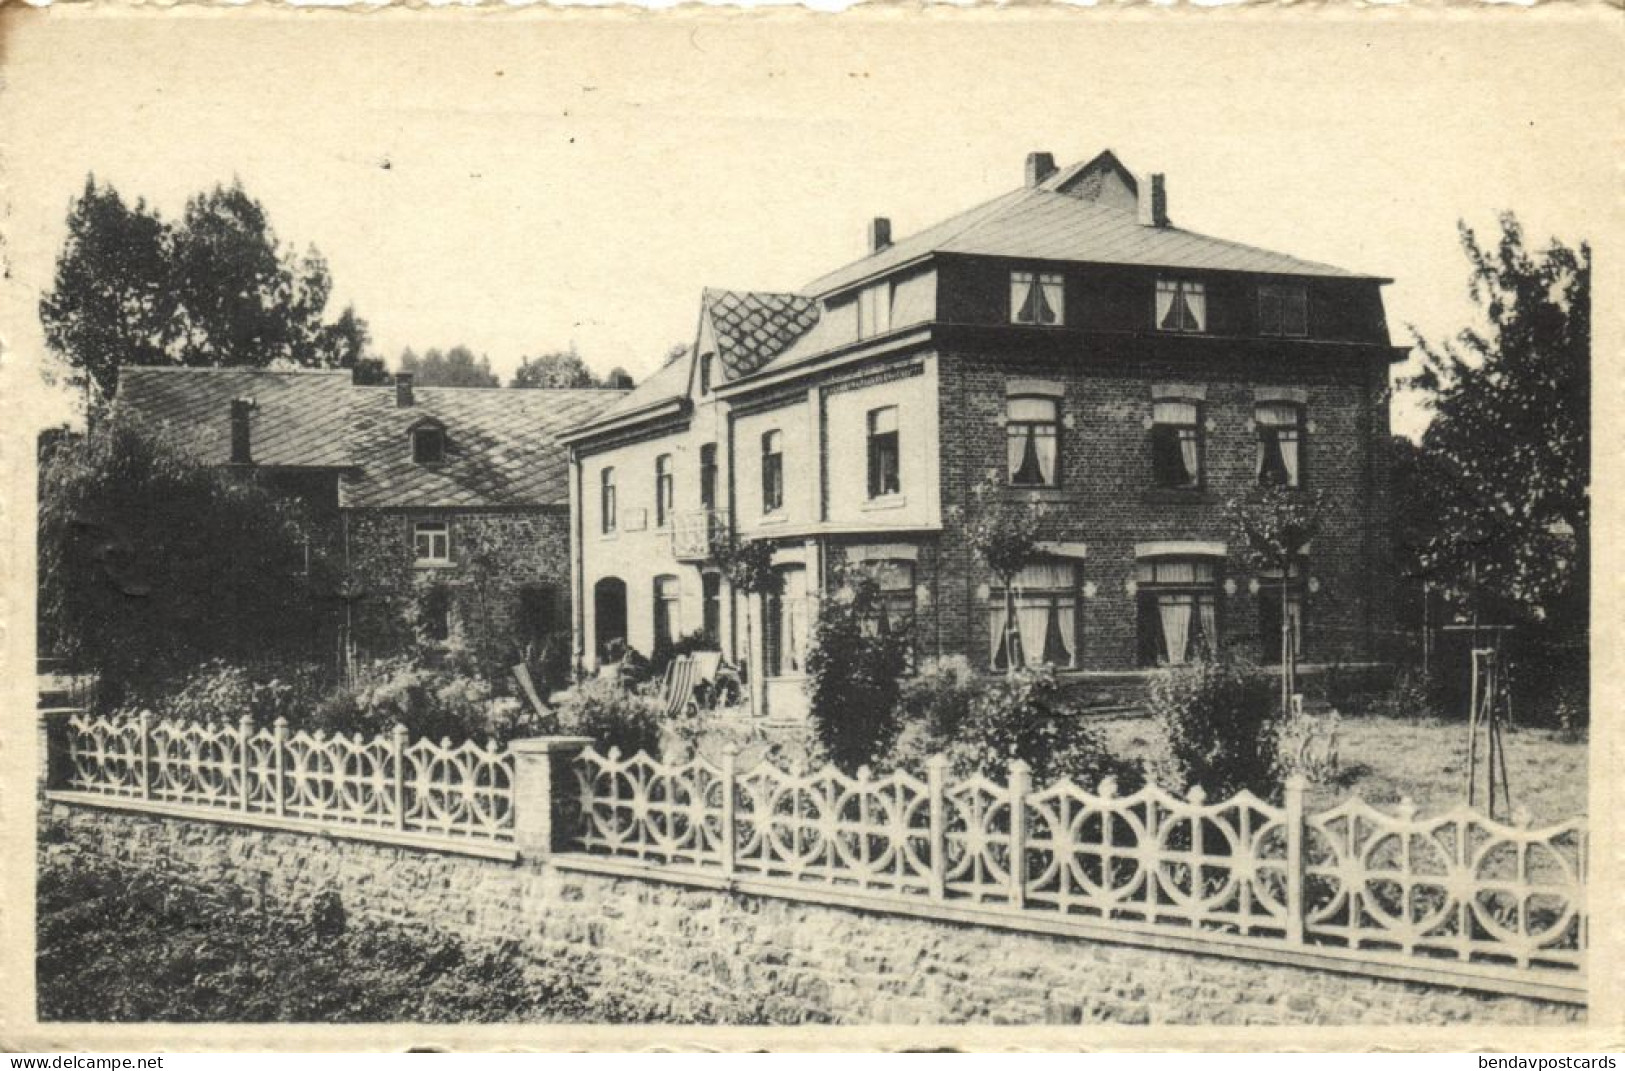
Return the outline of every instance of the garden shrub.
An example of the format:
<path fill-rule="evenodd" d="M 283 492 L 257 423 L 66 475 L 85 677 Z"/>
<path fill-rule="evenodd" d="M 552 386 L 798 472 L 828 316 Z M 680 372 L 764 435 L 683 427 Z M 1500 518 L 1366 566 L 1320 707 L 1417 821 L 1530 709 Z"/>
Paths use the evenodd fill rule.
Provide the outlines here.
<path fill-rule="evenodd" d="M 806 661 L 810 716 L 814 734 L 826 759 L 848 774 L 882 760 L 895 739 L 899 728 L 896 708 L 902 674 L 906 671 L 910 640 L 905 634 L 889 632 L 876 624 L 881 608 L 876 584 L 861 578 L 822 600 Z"/>
<path fill-rule="evenodd" d="M 551 733 L 592 737 L 598 750 L 607 754 L 609 748 L 618 748 L 624 757 L 646 752 L 652 756 L 658 754 L 661 740 L 661 707 L 656 699 L 641 689 L 627 687 L 617 679 L 605 677 L 587 678 L 553 697 L 554 707 L 547 728 Z"/>
<path fill-rule="evenodd" d="M 1154 765 L 1155 777 L 1167 790 L 1178 793 L 1199 784 L 1211 800 L 1223 799 L 1247 788 L 1266 800 L 1275 796 L 1282 780 L 1277 760 L 1278 679 L 1240 660 L 1199 660 L 1189 664 L 1169 667 L 1154 674 L 1149 685 L 1149 706 L 1164 735 L 1167 749 Z"/>
<path fill-rule="evenodd" d="M 307 723 L 325 692 L 325 682 L 315 666 L 294 664 L 250 666 L 212 659 L 198 667 L 171 692 L 156 690 L 144 697 L 142 702 L 129 704 L 123 712 L 132 713 L 143 707 L 162 717 L 201 723 L 235 723 L 246 714 L 259 725 L 268 726 L 283 717 L 291 723 Z"/>
<path fill-rule="evenodd" d="M 925 662 L 916 676 L 905 683 L 898 707 L 903 724 L 888 765 L 921 773 L 929 756 L 940 753 L 948 757 L 950 774 L 958 779 L 979 775 L 1001 782 L 1007 778 L 1009 763 L 1019 759 L 1029 764 L 1033 783 L 1040 786 L 1066 777 L 1091 790 L 1107 777 L 1114 778 L 1123 792 L 1134 792 L 1144 780 L 1137 764 L 1113 756 L 1101 736 L 1090 728 L 1064 693 L 1053 670 L 1045 667 L 992 677 L 979 675 L 962 656 Z"/>

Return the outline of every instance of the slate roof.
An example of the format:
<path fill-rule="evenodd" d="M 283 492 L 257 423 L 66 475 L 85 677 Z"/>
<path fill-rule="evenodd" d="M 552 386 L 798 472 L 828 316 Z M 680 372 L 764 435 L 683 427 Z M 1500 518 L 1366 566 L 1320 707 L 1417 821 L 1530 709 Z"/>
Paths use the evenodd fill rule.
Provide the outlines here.
<path fill-rule="evenodd" d="M 394 387 L 353 387 L 351 453 L 356 469 L 343 480 L 341 502 L 347 507 L 456 507 L 568 505 L 567 451 L 556 439 L 563 430 L 592 419 L 624 394 L 616 391 L 485 388 L 415 387 L 412 407 L 397 407 Z M 427 417 L 437 420 L 445 428 L 445 458 L 441 463 L 425 465 L 413 461 L 409 429 Z"/>
<path fill-rule="evenodd" d="M 347 370 L 274 371 L 261 369 L 129 366 L 121 369 L 113 408 L 114 418 L 135 421 L 160 429 L 171 440 L 207 462 L 225 464 L 231 461 L 230 404 L 236 398 L 253 398 L 257 405 L 250 417 L 252 457 L 261 466 L 340 467 L 350 464 L 348 435 L 351 373 Z"/>
<path fill-rule="evenodd" d="M 811 331 L 819 321 L 821 306 L 815 299 L 798 294 L 730 290 L 707 288 L 702 292 L 701 315 L 707 321 L 724 382 L 736 380 L 761 369 Z M 600 415 L 600 419 L 611 419 L 663 401 L 683 398 L 687 395 L 693 353 L 669 363 Z"/>
<path fill-rule="evenodd" d="M 568 505 L 567 457 L 556 437 L 567 428 L 588 421 L 625 396 L 625 391 L 415 387 L 413 406 L 397 407 L 394 386 L 353 386 L 349 371 L 129 367 L 121 371 L 113 418 L 152 426 L 205 461 L 222 464 L 230 462 L 230 401 L 252 396 L 257 404 L 251 416 L 251 453 L 259 466 L 343 469 L 339 496 L 346 507 L 461 507 Z M 446 457 L 439 465 L 414 463 L 408 429 L 428 417 L 445 428 Z"/>
<path fill-rule="evenodd" d="M 755 372 L 819 321 L 820 306 L 816 300 L 798 294 L 706 289 L 702 296 L 703 314 L 709 317 L 724 381 L 731 381 Z"/>
<path fill-rule="evenodd" d="M 1349 278 L 1374 278 L 1344 269 L 1174 227 L 1141 226 L 1137 213 L 1099 202 L 1069 183 L 1108 157 L 1105 153 L 1093 160 L 1059 170 L 1037 186 L 1019 188 L 949 218 L 815 280 L 804 288 L 805 294 L 827 294 L 930 253 L 941 252 L 1115 264 Z"/>

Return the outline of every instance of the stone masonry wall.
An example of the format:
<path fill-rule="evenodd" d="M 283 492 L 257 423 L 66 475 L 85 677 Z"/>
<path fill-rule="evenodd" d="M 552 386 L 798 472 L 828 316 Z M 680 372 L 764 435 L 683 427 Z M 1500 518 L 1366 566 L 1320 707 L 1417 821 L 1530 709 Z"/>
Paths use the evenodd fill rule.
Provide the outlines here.
<path fill-rule="evenodd" d="M 590 954 L 599 982 L 666 1017 L 708 1022 L 753 1021 L 865 1024 L 907 1023 L 1368 1024 L 1475 1022 L 1555 1024 L 1583 1021 L 1584 1009 L 1518 998 L 1493 996 L 1209 956 L 1117 946 L 732 893 L 690 889 L 650 880 L 581 873 L 538 862 L 516 864 L 343 840 L 82 808 L 56 803 L 42 811 L 41 851 L 48 857 L 99 857 L 162 870 L 179 878 L 237 887 L 252 899 L 297 906 L 332 888 L 351 916 L 433 928 L 473 941 L 515 940 L 537 957 Z"/>
<path fill-rule="evenodd" d="M 471 634 L 485 616 L 499 636 L 510 636 L 516 647 L 532 640 L 516 622 L 519 589 L 535 584 L 547 589 L 547 622 L 563 657 L 567 660 L 570 626 L 569 511 L 563 507 L 507 510 L 352 510 L 346 520 L 351 573 L 363 592 L 355 607 L 354 636 L 362 657 L 379 657 L 397 653 L 412 644 L 419 605 L 427 588 L 444 584 L 453 602 L 453 633 Z M 443 520 L 449 522 L 451 563 L 445 566 L 423 567 L 414 563 L 413 523 L 420 520 Z M 482 557 L 492 564 L 482 571 L 476 561 Z"/>

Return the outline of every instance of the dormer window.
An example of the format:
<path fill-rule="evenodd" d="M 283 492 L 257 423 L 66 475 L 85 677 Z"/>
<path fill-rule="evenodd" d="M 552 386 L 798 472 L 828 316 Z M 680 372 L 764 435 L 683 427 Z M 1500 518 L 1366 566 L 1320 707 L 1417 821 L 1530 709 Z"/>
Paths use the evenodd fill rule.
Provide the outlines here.
<path fill-rule="evenodd" d="M 1265 284 L 1258 287 L 1259 309 L 1259 334 L 1269 336 L 1303 337 L 1307 335 L 1307 304 L 1305 287 L 1301 284 Z"/>
<path fill-rule="evenodd" d="M 415 463 L 423 465 L 437 464 L 443 462 L 445 454 L 445 433 L 443 428 L 436 424 L 426 423 L 413 428 L 411 434 L 413 458 Z"/>
<path fill-rule="evenodd" d="M 1198 333 L 1207 331 L 1206 301 L 1205 284 L 1193 280 L 1164 278 L 1157 281 L 1156 300 L 1156 321 L 1158 330 L 1172 332 Z"/>
<path fill-rule="evenodd" d="M 891 285 L 888 280 L 864 288 L 858 295 L 858 338 L 868 338 L 887 333 L 891 328 Z"/>
<path fill-rule="evenodd" d="M 1019 271 L 1011 273 L 1010 321 L 1014 323 L 1047 326 L 1061 326 L 1064 322 L 1064 283 L 1061 274 Z"/>

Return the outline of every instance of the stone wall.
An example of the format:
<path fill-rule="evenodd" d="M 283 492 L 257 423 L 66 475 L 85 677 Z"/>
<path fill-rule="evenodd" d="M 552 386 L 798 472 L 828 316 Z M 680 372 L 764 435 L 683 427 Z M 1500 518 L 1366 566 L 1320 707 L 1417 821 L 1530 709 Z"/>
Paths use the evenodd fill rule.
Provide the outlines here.
<path fill-rule="evenodd" d="M 570 628 L 569 517 L 567 507 L 516 509 L 351 510 L 346 519 L 350 570 L 361 592 L 353 611 L 356 648 L 363 659 L 400 653 L 414 642 L 426 593 L 433 587 L 443 588 L 451 603 L 451 643 L 475 647 L 483 635 L 499 648 L 492 656 L 511 657 L 506 648 L 538 643 L 538 630 L 553 638 L 558 662 L 567 665 Z M 450 564 L 425 567 L 414 562 L 413 523 L 420 520 L 446 521 L 449 525 Z M 543 607 L 544 622 L 525 621 L 519 592 L 529 586 L 543 594 L 530 605 Z"/>
<path fill-rule="evenodd" d="M 1583 1008 L 1226 958 L 1029 934 L 573 870 L 543 862 L 514 863 L 234 826 L 88 809 L 57 803 L 42 812 L 41 850 L 47 857 L 85 855 L 161 869 L 179 878 L 238 888 L 250 899 L 296 906 L 331 888 L 354 917 L 436 928 L 473 941 L 515 940 L 539 957 L 589 952 L 598 983 L 636 999 L 633 1006 L 665 1019 L 718 1023 L 753 1021 L 861 1024 L 909 1023 L 1368 1024 L 1479 1022 L 1553 1025 L 1583 1021 Z"/>

